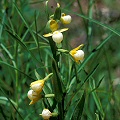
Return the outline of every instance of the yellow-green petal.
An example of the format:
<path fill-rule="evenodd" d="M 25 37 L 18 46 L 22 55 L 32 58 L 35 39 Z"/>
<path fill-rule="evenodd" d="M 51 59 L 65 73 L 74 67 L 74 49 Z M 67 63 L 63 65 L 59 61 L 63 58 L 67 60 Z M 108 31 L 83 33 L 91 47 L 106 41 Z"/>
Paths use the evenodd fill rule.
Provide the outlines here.
<path fill-rule="evenodd" d="M 53 35 L 52 33 L 49 33 L 42 36 L 46 37 L 49 37 Z"/>
<path fill-rule="evenodd" d="M 68 29 L 68 28 L 64 28 L 57 31 L 62 32 L 69 30 Z"/>
<path fill-rule="evenodd" d="M 59 27 L 57 22 L 54 20 L 50 20 L 50 28 L 52 32 L 56 31 L 58 28 Z"/>
<path fill-rule="evenodd" d="M 75 50 L 76 51 L 80 49 L 85 45 L 83 44 L 82 44 L 77 47 L 72 50 Z"/>

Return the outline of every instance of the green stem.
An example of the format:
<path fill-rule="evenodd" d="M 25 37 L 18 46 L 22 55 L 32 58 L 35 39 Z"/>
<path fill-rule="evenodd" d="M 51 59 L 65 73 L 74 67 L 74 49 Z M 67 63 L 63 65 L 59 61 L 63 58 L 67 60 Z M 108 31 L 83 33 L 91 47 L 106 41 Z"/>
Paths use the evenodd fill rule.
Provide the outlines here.
<path fill-rule="evenodd" d="M 35 26 L 36 34 L 35 32 L 36 36 L 36 47 L 37 45 L 39 55 L 41 62 L 43 62 L 41 56 L 40 46 L 38 38 L 38 34 L 37 30 L 38 32 L 37 25 L 37 15 L 36 14 L 37 14 L 35 10 L 35 15 L 34 14 L 35 20 Z"/>
<path fill-rule="evenodd" d="M 16 90 L 16 101 L 18 104 L 18 90 L 19 86 L 18 79 L 18 72 L 19 71 L 15 70 L 15 74 L 16 84 L 15 86 Z M 15 43 L 14 53 L 15 57 L 15 64 L 16 64 L 15 68 L 17 68 L 17 64 L 18 52 L 18 44 L 15 40 Z"/>
<path fill-rule="evenodd" d="M 81 14 L 84 15 L 84 13 L 82 9 L 82 7 L 79 1 L 80 0 L 77 0 L 79 8 Z M 85 28 L 87 34 L 87 25 L 85 19 L 83 17 L 83 21 Z"/>
<path fill-rule="evenodd" d="M 58 102 L 58 110 L 59 114 L 58 118 L 59 120 L 63 120 L 64 112 L 63 114 L 63 109 L 62 100 L 59 104 Z"/>
<path fill-rule="evenodd" d="M 51 113 L 52 115 L 52 117 L 57 117 L 58 115 L 58 113 Z"/>
<path fill-rule="evenodd" d="M 60 70 L 58 66 L 58 64 L 60 60 L 60 54 L 57 54 L 58 50 L 57 52 L 57 47 L 55 43 L 53 42 L 54 41 L 49 38 L 49 41 L 50 45 L 54 60 L 53 64 L 52 64 L 54 76 L 57 76 L 54 78 L 58 78 L 55 80 L 58 84 L 59 82 L 59 89 L 58 87 L 57 89 L 60 93 L 59 92 L 60 98 L 59 97 L 60 101 L 58 103 L 58 109 L 59 115 L 58 116 L 58 120 L 63 120 L 63 115 L 64 117 L 63 113 L 64 109 L 62 103 L 63 105 L 64 99 L 61 97 L 63 93 L 62 92 L 62 85 L 60 85 L 61 84 L 60 80 L 59 76 L 60 77 L 59 75 L 60 71 L 59 73 Z M 56 90 L 55 84 L 56 85 L 54 82 L 53 86 L 54 84 L 54 89 Z M 55 98 L 58 98 L 56 95 Z"/>
<path fill-rule="evenodd" d="M 46 94 L 45 97 L 48 98 L 55 97 L 55 95 L 53 94 Z"/>
<path fill-rule="evenodd" d="M 8 53 L 10 57 L 13 62 L 14 67 L 17 68 L 17 64 L 18 52 L 18 45 L 17 41 L 15 41 L 14 50 L 14 58 L 10 52 L 8 52 Z M 18 87 L 19 89 L 18 80 L 18 72 L 19 71 L 15 70 L 15 81 L 16 79 L 15 88 L 16 89 L 15 92 L 16 92 L 15 95 L 16 99 L 16 103 L 18 103 Z M 14 27 L 10 18 L 8 18 L 8 20 L 12 29 L 11 28 L 13 35 L 15 35 L 15 31 Z"/>
<path fill-rule="evenodd" d="M 92 22 L 88 20 L 88 24 L 87 37 L 88 43 L 87 50 L 90 51 L 91 51 L 91 44 L 92 40 L 91 42 L 92 38 L 91 40 L 92 34 Z M 92 19 L 93 15 L 93 11 L 92 13 L 93 8 L 94 0 L 90 0 L 89 2 L 88 11 L 88 18 Z"/>
<path fill-rule="evenodd" d="M 53 74 L 54 73 L 51 73 L 45 77 L 44 80 L 45 81 L 49 79 Z"/>
<path fill-rule="evenodd" d="M 73 65 L 75 70 L 76 82 L 79 83 L 79 81 L 77 72 L 76 63 L 74 61 Z"/>

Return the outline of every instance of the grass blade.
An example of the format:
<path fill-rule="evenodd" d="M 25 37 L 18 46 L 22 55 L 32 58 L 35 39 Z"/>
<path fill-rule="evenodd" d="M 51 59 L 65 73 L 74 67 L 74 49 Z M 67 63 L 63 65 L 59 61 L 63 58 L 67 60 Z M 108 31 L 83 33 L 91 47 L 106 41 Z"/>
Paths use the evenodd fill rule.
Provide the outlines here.
<path fill-rule="evenodd" d="M 15 105 L 13 103 L 9 98 L 10 97 L 6 97 L 10 103 L 15 110 L 18 114 L 22 120 L 24 120 L 24 119 L 17 109 Z M 5 93 L 2 88 L 0 88 L 2 92 L 5 96 L 7 96 Z"/>
<path fill-rule="evenodd" d="M 0 62 L 1 63 L 8 66 L 9 67 L 10 67 L 18 71 L 26 76 L 31 79 L 35 81 L 36 79 L 33 78 L 23 72 L 11 65 L 5 62 L 1 61 Z"/>
<path fill-rule="evenodd" d="M 86 81 L 90 79 L 90 78 L 95 72 L 99 66 L 99 64 L 97 64 L 92 71 L 88 74 L 86 78 L 82 83 L 80 86 L 82 86 L 80 88 L 84 85 Z"/>
<path fill-rule="evenodd" d="M 115 34 L 119 36 L 120 36 L 120 32 L 119 32 L 106 24 L 102 24 L 104 23 L 98 21 L 94 19 L 92 19 L 88 17 L 81 14 L 79 14 L 75 12 L 66 10 L 65 8 L 64 11 L 68 12 L 68 13 L 76 15 L 90 21 L 101 26 L 106 28 Z"/>
<path fill-rule="evenodd" d="M 84 107 L 85 101 L 85 93 L 83 93 L 82 97 L 78 102 L 76 105 L 76 107 L 72 117 L 72 120 L 81 120 Z"/>
<path fill-rule="evenodd" d="M 112 34 L 110 34 L 104 41 L 103 39 L 103 43 L 102 41 L 95 49 L 94 48 L 88 57 L 82 62 L 78 70 L 78 74 L 81 70 L 86 64 L 94 55 L 98 50 L 102 48 L 105 43 L 109 41 L 108 40 L 114 35 Z"/>
<path fill-rule="evenodd" d="M 76 117 L 80 118 L 82 114 L 84 106 L 85 100 L 85 93 L 82 92 L 82 94 L 80 98 L 79 99 L 80 94 L 79 96 L 80 90 L 79 90 L 76 92 L 75 93 L 71 100 L 72 101 L 69 106 L 67 110 L 67 112 L 65 116 L 65 119 L 63 120 L 74 120 L 74 116 L 75 118 L 76 120 Z M 78 113 L 78 112 L 80 113 L 76 115 L 79 115 L 75 117 L 75 114 Z"/>
<path fill-rule="evenodd" d="M 10 35 L 10 36 L 18 42 L 24 49 L 24 50 L 28 51 L 33 58 L 40 64 L 40 62 L 34 55 L 27 47 L 21 40 L 18 36 L 14 35 L 8 30 L 6 30 Z"/>
<path fill-rule="evenodd" d="M 92 95 L 96 104 L 96 105 L 98 109 L 101 114 L 101 116 L 102 120 L 104 120 L 104 112 L 99 98 L 95 90 L 92 92 Z M 91 90 L 95 89 L 95 83 L 93 78 L 90 78 L 93 80 L 89 82 Z"/>

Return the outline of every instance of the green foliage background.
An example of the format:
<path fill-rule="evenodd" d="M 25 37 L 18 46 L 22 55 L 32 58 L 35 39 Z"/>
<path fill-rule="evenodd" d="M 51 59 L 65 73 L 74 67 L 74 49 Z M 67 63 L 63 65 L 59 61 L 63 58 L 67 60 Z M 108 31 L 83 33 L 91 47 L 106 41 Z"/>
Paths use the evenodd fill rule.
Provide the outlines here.
<path fill-rule="evenodd" d="M 52 14 L 56 7 L 56 3 L 59 2 L 61 6 L 63 12 L 72 16 L 72 21 L 70 25 L 66 25 L 70 29 L 64 33 L 63 48 L 69 50 L 76 47 L 80 44 L 85 44 L 84 48 L 85 54 L 85 58 L 82 64 L 76 65 L 69 55 L 65 53 L 61 53 L 60 66 L 60 74 L 61 80 L 66 89 L 66 94 L 64 94 L 64 105 L 65 109 L 64 120 L 69 120 L 120 120 L 120 94 L 119 96 L 120 88 L 120 20 L 120 10 L 119 6 L 120 2 L 116 0 L 60 0 L 50 0 L 47 8 L 45 5 L 45 0 L 1 0 L 0 3 L 0 120 L 16 120 L 23 119 L 28 120 L 35 119 L 33 120 L 43 119 L 38 115 L 42 112 L 43 108 L 49 105 L 55 108 L 54 104 L 55 100 L 53 98 L 45 99 L 41 100 L 34 105 L 30 106 L 29 105 L 30 100 L 27 97 L 27 92 L 28 92 L 30 83 L 38 79 L 42 79 L 52 71 L 52 66 L 51 61 L 53 60 L 52 53 L 50 47 L 49 42 L 46 38 L 42 37 L 45 32 L 45 26 L 48 20 L 48 16 Z M 43 93 L 48 94 L 56 92 L 51 88 L 53 87 L 50 80 L 49 80 L 44 87 Z M 49 118 L 56 120 L 60 118 Z M 60 26 L 64 28 L 66 26 L 62 25 Z M 57 112 L 57 109 L 51 109 L 53 110 Z"/>

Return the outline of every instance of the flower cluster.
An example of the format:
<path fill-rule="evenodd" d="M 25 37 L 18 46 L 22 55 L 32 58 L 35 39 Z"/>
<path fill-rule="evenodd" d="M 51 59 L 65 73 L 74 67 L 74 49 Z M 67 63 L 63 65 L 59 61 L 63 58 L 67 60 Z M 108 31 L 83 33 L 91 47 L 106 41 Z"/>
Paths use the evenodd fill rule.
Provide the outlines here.
<path fill-rule="evenodd" d="M 39 80 L 35 81 L 30 84 L 30 88 L 31 88 L 28 92 L 28 97 L 31 101 L 29 105 L 31 105 L 35 103 L 40 99 L 42 98 L 42 95 L 40 93 L 42 92 L 44 85 L 45 81 L 48 79 L 52 76 L 52 74 L 51 72 L 48 76 L 41 80 Z"/>
<path fill-rule="evenodd" d="M 60 22 L 64 24 L 68 24 L 71 23 L 72 18 L 71 17 L 70 15 L 66 15 L 65 13 L 61 13 L 60 10 L 60 6 L 61 5 L 57 4 L 57 8 L 56 9 L 55 14 L 50 16 L 50 19 L 46 25 L 48 28 L 48 25 L 51 31 L 50 33 L 42 35 L 45 37 L 49 37 L 51 36 L 54 42 L 58 44 L 62 42 L 63 38 L 63 36 L 62 32 L 69 30 L 67 29 L 69 28 L 57 29 L 59 28 L 59 24 L 58 23 Z M 84 51 L 80 49 L 83 47 L 83 44 L 82 44 L 80 45 L 69 52 L 69 53 L 73 58 L 75 62 L 80 63 L 79 61 L 82 61 L 84 58 Z M 58 17 L 53 17 L 56 16 L 57 13 Z"/>
<path fill-rule="evenodd" d="M 71 21 L 72 20 L 70 15 L 65 15 L 65 13 L 61 13 L 60 10 L 60 6 L 58 3 L 57 6 L 56 10 L 57 12 L 56 11 L 54 15 L 51 15 L 50 19 L 47 24 L 46 26 L 50 28 L 51 32 L 42 36 L 47 37 L 53 36 L 52 37 L 53 41 L 58 44 L 62 42 L 63 38 L 63 36 L 62 32 L 69 30 L 67 29 L 69 28 L 58 29 L 59 27 L 59 22 L 63 23 L 64 24 L 69 24 Z M 57 16 L 58 13 L 59 13 L 61 14 Z M 55 17 L 56 16 L 58 17 Z"/>
<path fill-rule="evenodd" d="M 60 5 L 58 3 L 57 6 L 56 10 L 54 14 L 50 16 L 50 21 L 49 19 L 46 25 L 47 26 L 45 27 L 50 29 L 50 32 L 47 34 L 42 35 L 45 37 L 52 37 L 52 40 L 56 43 L 58 44 L 62 42 L 63 38 L 63 36 L 62 32 L 66 31 L 69 29 L 67 28 L 59 29 L 59 22 L 61 22 L 63 24 L 67 24 L 71 23 L 72 18 L 71 17 L 70 15 L 66 15 L 65 13 L 61 13 Z M 31 101 L 29 105 L 36 103 L 37 101 L 43 97 L 43 95 L 41 95 L 41 93 L 43 89 L 45 82 L 45 81 L 51 77 L 52 73 L 50 74 L 46 77 L 44 79 L 35 81 L 30 84 L 30 88 L 31 88 L 28 92 L 28 97 Z M 65 52 L 72 56 L 72 57 L 76 63 L 80 63 L 84 58 L 84 51 L 80 49 L 85 45 L 82 44 L 70 51 L 62 49 L 57 49 L 56 48 L 56 53 L 57 51 L 58 50 L 60 52 Z M 53 117 L 58 115 L 56 113 L 52 113 L 47 109 L 43 109 L 42 114 L 40 114 L 43 118 L 45 120 L 49 120 L 49 119 L 52 115 Z M 54 95 L 50 96 L 48 95 L 44 95 L 47 97 L 53 97 Z M 57 96 L 55 93 L 55 98 Z"/>
<path fill-rule="evenodd" d="M 53 74 L 54 73 L 50 73 L 49 75 L 44 78 L 45 79 L 35 81 L 30 84 L 30 88 L 32 89 L 29 90 L 27 96 L 28 94 L 28 97 L 31 101 L 29 105 L 31 105 L 35 103 L 44 96 L 42 95 L 41 94 L 41 93 L 43 89 L 46 79 L 47 81 Z M 57 116 L 57 113 L 52 113 L 47 109 L 45 109 L 41 112 L 43 113 L 39 115 L 42 115 L 43 119 L 46 120 L 48 120 L 51 116 L 55 117 L 53 116 Z M 46 94 L 45 97 L 50 98 L 50 97 L 54 97 L 54 94 Z"/>

